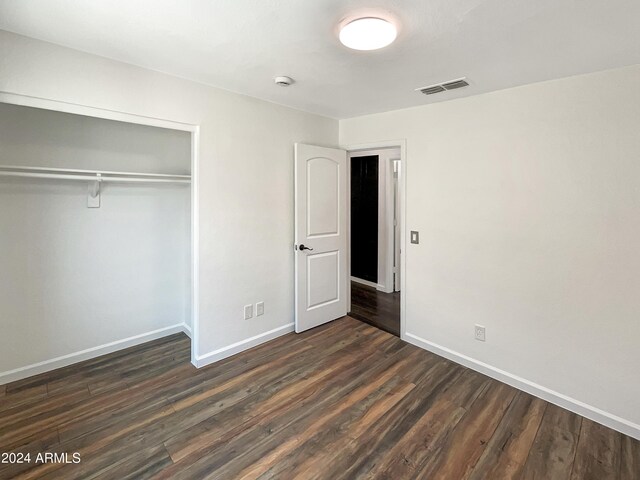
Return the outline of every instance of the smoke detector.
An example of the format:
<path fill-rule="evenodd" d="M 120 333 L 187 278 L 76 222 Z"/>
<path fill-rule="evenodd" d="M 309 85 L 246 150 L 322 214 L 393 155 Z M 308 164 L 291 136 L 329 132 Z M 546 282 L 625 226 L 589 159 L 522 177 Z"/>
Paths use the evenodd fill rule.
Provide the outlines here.
<path fill-rule="evenodd" d="M 283 86 L 289 86 L 294 83 L 293 79 L 287 76 L 277 76 L 274 78 L 274 82 L 276 85 Z"/>
<path fill-rule="evenodd" d="M 450 90 L 452 90 L 469 86 L 469 83 L 465 77 L 453 80 L 416 89 L 416 90 L 426 95 L 430 95 Z"/>

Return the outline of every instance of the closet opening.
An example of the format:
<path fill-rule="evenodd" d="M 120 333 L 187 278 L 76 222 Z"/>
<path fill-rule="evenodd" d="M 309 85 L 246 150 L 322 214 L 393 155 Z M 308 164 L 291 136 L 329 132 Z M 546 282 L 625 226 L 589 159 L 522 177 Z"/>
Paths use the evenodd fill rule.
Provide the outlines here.
<path fill-rule="evenodd" d="M 401 186 L 400 180 L 402 171 L 401 148 L 397 146 L 348 151 L 349 189 L 350 238 L 348 243 L 350 262 L 350 308 L 349 315 L 400 337 L 401 329 Z"/>
<path fill-rule="evenodd" d="M 166 336 L 186 335 L 192 339 L 186 360 L 197 358 L 197 257 L 196 150 L 198 127 L 80 106 L 16 96 L 7 103 L 0 103 L 0 306 L 0 386 Z M 154 362 L 165 361 L 160 355 Z"/>

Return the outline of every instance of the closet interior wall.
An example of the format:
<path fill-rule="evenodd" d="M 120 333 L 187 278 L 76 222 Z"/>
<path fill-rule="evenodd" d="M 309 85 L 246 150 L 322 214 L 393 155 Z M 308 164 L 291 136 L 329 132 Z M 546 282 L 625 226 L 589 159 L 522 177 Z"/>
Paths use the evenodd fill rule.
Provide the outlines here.
<path fill-rule="evenodd" d="M 188 184 L 108 183 L 101 184 L 101 208 L 87 208 L 88 182 L 54 179 L 0 177 L 0 385 L 48 364 L 55 366 L 62 359 L 69 363 L 90 351 L 98 352 L 172 333 L 190 327 L 190 189 Z M 189 133 L 0 103 L 0 165 L 191 175 L 191 141 Z"/>

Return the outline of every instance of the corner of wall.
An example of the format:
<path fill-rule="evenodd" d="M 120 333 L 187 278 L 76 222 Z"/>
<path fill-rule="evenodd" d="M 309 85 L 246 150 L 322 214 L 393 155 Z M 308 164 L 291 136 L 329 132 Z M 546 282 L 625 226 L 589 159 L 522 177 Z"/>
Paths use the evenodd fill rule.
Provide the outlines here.
<path fill-rule="evenodd" d="M 167 336 L 182 332 L 186 333 L 184 324 L 178 324 L 105 344 L 29 365 L 5 372 L 0 372 L 0 385 L 6 384 L 68 366 L 77 363 L 148 342 Z"/>
<path fill-rule="evenodd" d="M 196 357 L 192 363 L 198 368 L 211 364 L 223 359 L 234 355 L 286 334 L 294 331 L 294 323 L 290 323 L 285 325 L 243 340 L 202 355 Z"/>
<path fill-rule="evenodd" d="M 556 405 L 636 439 L 640 440 L 640 425 L 634 423 L 593 406 L 585 403 L 503 370 L 470 357 L 407 332 L 403 337 L 405 341 L 423 349 L 445 358 L 506 384 Z"/>

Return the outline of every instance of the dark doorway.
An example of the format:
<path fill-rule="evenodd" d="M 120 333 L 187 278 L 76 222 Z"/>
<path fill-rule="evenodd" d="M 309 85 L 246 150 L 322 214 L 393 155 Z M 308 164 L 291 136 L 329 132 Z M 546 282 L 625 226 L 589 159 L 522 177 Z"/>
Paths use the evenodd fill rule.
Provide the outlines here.
<path fill-rule="evenodd" d="M 378 282 L 378 196 L 379 174 L 378 170 L 379 160 L 378 155 L 351 157 L 351 276 L 374 283 Z"/>
<path fill-rule="evenodd" d="M 349 315 L 395 335 L 400 336 L 400 265 L 399 234 L 401 228 L 399 181 L 401 173 L 401 155 L 400 148 L 391 147 L 354 152 L 349 155 L 351 179 L 350 184 L 351 213 L 350 228 L 351 232 L 350 251 L 351 280 L 350 285 L 350 306 Z"/>

